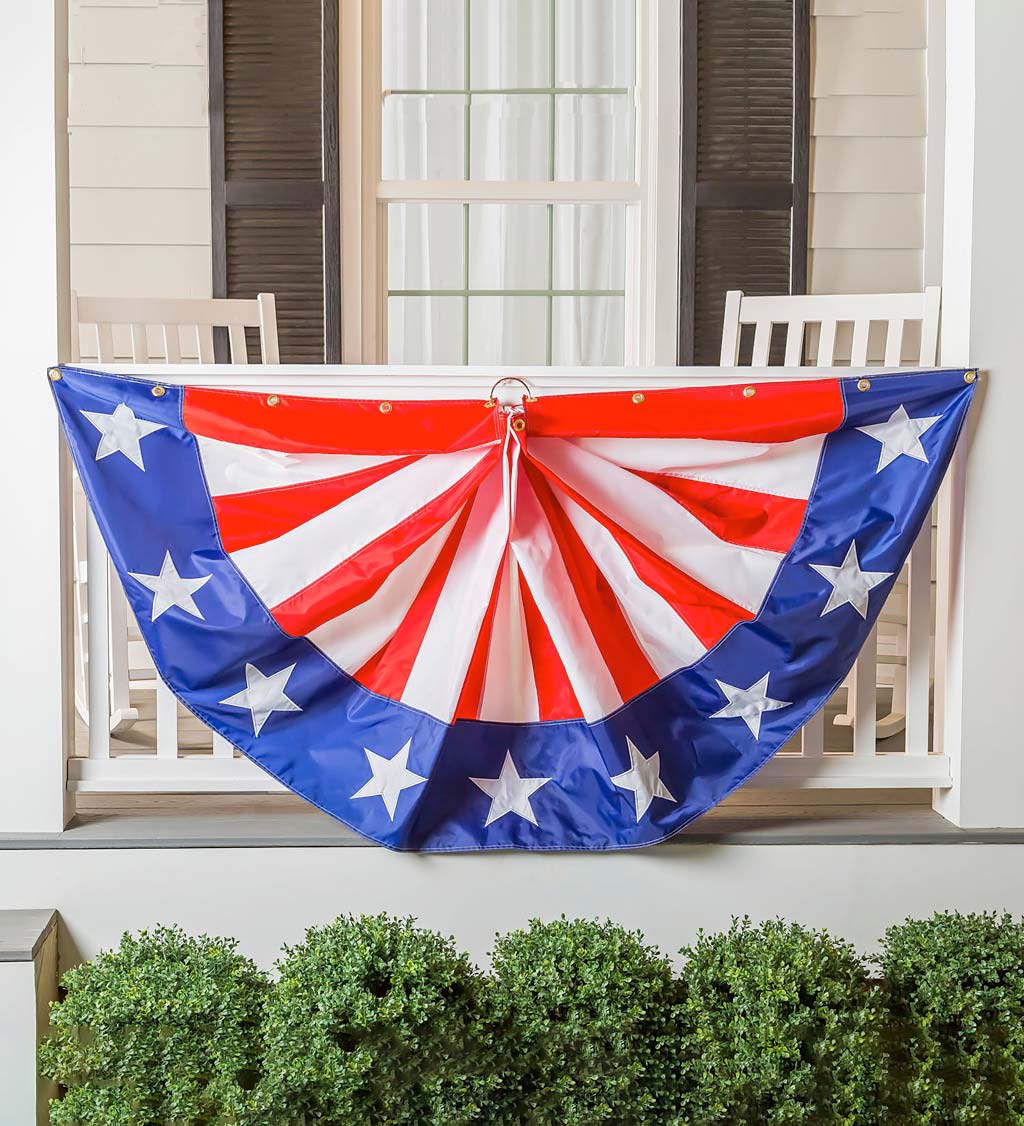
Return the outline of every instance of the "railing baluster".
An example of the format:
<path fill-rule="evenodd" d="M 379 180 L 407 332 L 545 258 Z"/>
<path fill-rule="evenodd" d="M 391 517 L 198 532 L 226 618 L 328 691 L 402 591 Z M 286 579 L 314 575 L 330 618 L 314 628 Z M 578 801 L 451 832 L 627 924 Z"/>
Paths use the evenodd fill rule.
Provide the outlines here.
<path fill-rule="evenodd" d="M 233 758 L 234 754 L 234 747 L 223 737 L 216 732 L 213 732 L 213 756 L 220 758 Z"/>
<path fill-rule="evenodd" d="M 178 738 L 177 701 L 170 689 L 162 679 L 158 677 L 156 689 L 156 737 L 157 755 L 161 758 L 174 759 L 178 757 Z"/>
<path fill-rule="evenodd" d="M 108 569 L 106 548 L 92 512 L 87 510 L 87 563 L 89 578 L 87 589 L 88 620 L 87 625 L 88 646 L 89 758 L 94 759 L 108 759 L 110 754 L 109 619 L 107 568 Z"/>
<path fill-rule="evenodd" d="M 853 749 L 855 757 L 872 757 L 876 754 L 877 677 L 877 626 L 870 631 L 851 672 L 849 692 L 850 696 L 848 711 L 853 719 Z"/>
<path fill-rule="evenodd" d="M 824 742 L 825 720 L 824 709 L 822 709 L 805 724 L 801 732 L 801 749 L 803 758 L 821 758 L 824 752 Z"/>
<path fill-rule="evenodd" d="M 931 579 L 932 529 L 930 517 L 911 551 L 908 563 L 908 589 L 906 647 L 906 706 L 905 750 L 907 754 L 926 755 L 929 750 L 929 720 L 931 673 Z"/>

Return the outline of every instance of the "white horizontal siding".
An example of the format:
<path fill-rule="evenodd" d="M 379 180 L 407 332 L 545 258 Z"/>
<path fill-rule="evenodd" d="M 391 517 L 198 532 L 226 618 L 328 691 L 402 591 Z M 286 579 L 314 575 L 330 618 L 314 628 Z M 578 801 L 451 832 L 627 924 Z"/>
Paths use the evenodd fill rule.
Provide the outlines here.
<path fill-rule="evenodd" d="M 71 219 L 77 245 L 209 246 L 211 242 L 211 202 L 209 189 L 103 187 L 74 189 L 71 207 Z"/>
<path fill-rule="evenodd" d="M 927 121 L 926 102 L 927 0 L 814 0 L 812 34 L 812 113 L 809 289 L 813 292 L 868 292 L 921 290 L 923 282 L 924 206 Z"/>
<path fill-rule="evenodd" d="M 211 246 L 206 0 L 69 0 L 69 123 L 71 202 L 72 284 L 81 295 L 207 297 L 211 295 Z"/>
<path fill-rule="evenodd" d="M 206 10 L 203 4 L 164 4 L 122 7 L 80 5 L 69 27 L 69 61 L 74 64 L 138 64 L 140 60 L 148 60 L 150 65 L 203 66 L 206 60 Z"/>
<path fill-rule="evenodd" d="M 209 136 L 207 127 L 175 128 L 129 128 L 110 126 L 81 126 L 70 129 L 70 172 L 72 188 L 187 188 L 208 190 L 210 185 L 209 154 Z"/>

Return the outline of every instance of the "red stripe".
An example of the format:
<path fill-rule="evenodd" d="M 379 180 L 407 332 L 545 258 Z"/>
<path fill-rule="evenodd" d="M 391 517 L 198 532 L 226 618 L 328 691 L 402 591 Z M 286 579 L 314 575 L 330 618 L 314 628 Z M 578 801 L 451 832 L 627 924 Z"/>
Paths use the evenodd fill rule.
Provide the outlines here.
<path fill-rule="evenodd" d="M 448 537 L 443 548 L 405 617 L 388 643 L 355 674 L 355 678 L 372 691 L 396 700 L 401 698 L 453 562 L 469 519 L 471 506 L 467 505 Z"/>
<path fill-rule="evenodd" d="M 735 544 L 785 553 L 789 551 L 802 526 L 807 502 L 803 500 L 665 474 L 634 470 L 639 476 L 662 489 L 699 520 L 720 539 Z"/>
<path fill-rule="evenodd" d="M 454 719 L 478 719 L 482 701 L 488 660 L 503 569 L 499 568 L 493 587 L 487 610 L 480 629 L 455 713 Z"/>
<path fill-rule="evenodd" d="M 756 614 L 712 590 L 664 559 L 601 511 L 541 462 L 530 459 L 532 464 L 559 489 L 575 501 L 609 531 L 626 555 L 641 581 L 659 593 L 685 622 L 701 642 L 709 649 L 738 622 L 752 620 Z"/>
<path fill-rule="evenodd" d="M 444 525 L 467 501 L 500 456 L 500 449 L 494 449 L 464 477 L 409 517 L 272 609 L 274 617 L 285 631 L 300 637 L 367 600 L 378 590 L 391 572 Z"/>
<path fill-rule="evenodd" d="M 406 457 L 339 476 L 286 486 L 212 497 L 216 518 L 222 541 L 226 550 L 232 552 L 277 538 L 417 460 L 413 457 Z"/>
<path fill-rule="evenodd" d="M 538 701 L 539 720 L 559 720 L 581 718 L 583 713 L 551 636 L 521 570 L 519 574 L 524 617 Z"/>
<path fill-rule="evenodd" d="M 645 391 L 639 404 L 630 391 L 543 397 L 537 401 L 524 403 L 528 435 L 567 437 L 657 437 L 723 439 L 737 441 L 782 442 L 837 430 L 845 415 L 839 379 L 774 381 L 756 383 L 753 396 L 744 396 L 744 384 Z"/>
<path fill-rule="evenodd" d="M 657 682 L 659 678 L 633 633 L 632 628 L 607 580 L 598 568 L 552 492 L 551 487 L 534 466 L 527 464 L 526 471 L 547 520 L 581 609 L 604 661 L 623 700 L 631 699 Z"/>
<path fill-rule="evenodd" d="M 184 392 L 183 421 L 191 433 L 227 442 L 280 451 L 367 454 L 418 454 L 447 452 L 496 441 L 496 411 L 484 407 L 483 401 L 393 401 L 384 412 L 380 400 L 346 400 L 280 395 L 277 405 L 270 406 L 266 394 L 187 387 Z"/>

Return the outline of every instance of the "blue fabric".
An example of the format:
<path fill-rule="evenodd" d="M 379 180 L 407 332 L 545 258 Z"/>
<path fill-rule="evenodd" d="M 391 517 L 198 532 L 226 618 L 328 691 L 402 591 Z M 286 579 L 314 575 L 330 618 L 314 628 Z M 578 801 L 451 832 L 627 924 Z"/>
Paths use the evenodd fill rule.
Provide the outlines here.
<path fill-rule="evenodd" d="M 840 380 L 846 409 L 845 424 L 827 438 L 804 524 L 755 620 L 739 625 L 693 666 L 673 674 L 599 723 L 568 721 L 512 725 L 475 721 L 446 723 L 362 688 L 306 639 L 286 636 L 225 554 L 219 536 L 195 438 L 182 426 L 182 389 L 173 387 L 154 398 L 152 382 L 63 367 L 63 378 L 52 384 L 67 440 L 99 526 L 160 674 L 188 709 L 287 787 L 360 833 L 393 849 L 432 851 L 520 848 L 536 850 L 624 848 L 662 841 L 716 804 L 750 777 L 822 706 L 847 674 L 927 516 L 969 408 L 974 388 L 961 370 L 874 377 L 870 393 L 859 392 L 856 379 Z M 862 569 L 894 574 L 871 593 L 867 621 L 848 606 L 820 615 L 831 588 L 809 563 L 839 563 L 855 537 Z M 272 714 L 256 738 L 249 712 L 219 703 L 245 687 L 243 669 L 248 661 L 267 673 L 295 664 L 286 693 L 303 711 Z M 96 461 L 99 433 L 80 411 L 112 412 L 120 403 L 165 428 L 143 438 L 144 472 L 119 453 Z M 213 575 L 196 597 L 205 619 L 173 611 L 150 621 L 154 594 L 127 573 L 157 574 L 168 549 L 183 575 Z M 928 463 L 902 456 L 878 473 L 880 443 L 855 427 L 886 421 L 900 404 L 914 417 L 942 415 L 921 437 Z M 529 797 L 538 825 L 512 813 L 484 826 L 491 800 L 470 777 L 497 778 L 508 750 L 521 776 L 553 779 Z M 411 740 L 408 769 L 429 779 L 400 793 L 393 821 L 380 798 L 352 800 L 372 776 L 364 747 L 389 758 Z M 757 741 L 742 720 L 708 718 L 726 703 L 715 681 L 745 687 L 770 673 L 770 695 L 792 706 L 764 713 Z M 638 823 L 633 793 L 610 780 L 630 768 L 627 736 L 645 757 L 659 751 L 661 776 L 676 803 L 656 799 Z"/>

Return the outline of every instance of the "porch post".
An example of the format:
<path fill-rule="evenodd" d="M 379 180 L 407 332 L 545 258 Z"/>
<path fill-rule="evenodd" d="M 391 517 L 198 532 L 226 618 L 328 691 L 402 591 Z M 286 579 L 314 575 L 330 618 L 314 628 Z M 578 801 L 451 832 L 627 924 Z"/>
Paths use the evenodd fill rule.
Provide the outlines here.
<path fill-rule="evenodd" d="M 1018 120 L 1024 105 L 1024 88 L 1019 65 L 1019 45 L 1024 38 L 1024 5 L 949 0 L 947 7 L 947 98 L 942 363 L 976 365 L 983 373 L 970 430 L 968 448 L 952 471 L 963 483 L 962 529 L 949 545 L 950 585 L 939 593 L 940 612 L 947 598 L 952 611 L 949 635 L 938 647 L 949 655 L 937 704 L 944 746 L 953 763 L 954 789 L 936 792 L 935 809 L 964 827 L 1024 827 L 1024 449 L 1020 427 L 1024 417 L 1024 339 L 1020 327 L 1024 296 L 1024 225 L 1021 221 L 1020 186 L 1024 179 L 1024 150 L 1008 141 L 1007 122 Z"/>
<path fill-rule="evenodd" d="M 69 353 L 69 251 L 67 96 L 67 0 L 36 0 L 9 5 L 7 43 L 0 72 L 0 105 L 5 106 L 4 174 L 0 179 L 0 210 L 4 227 L 4 249 L 0 270 L 0 471 L 4 533 L 0 561 L 0 832 L 55 832 L 65 825 L 65 760 L 70 722 L 64 685 L 70 652 L 63 632 L 70 619 L 63 609 L 61 492 L 68 478 L 45 369 Z"/>

